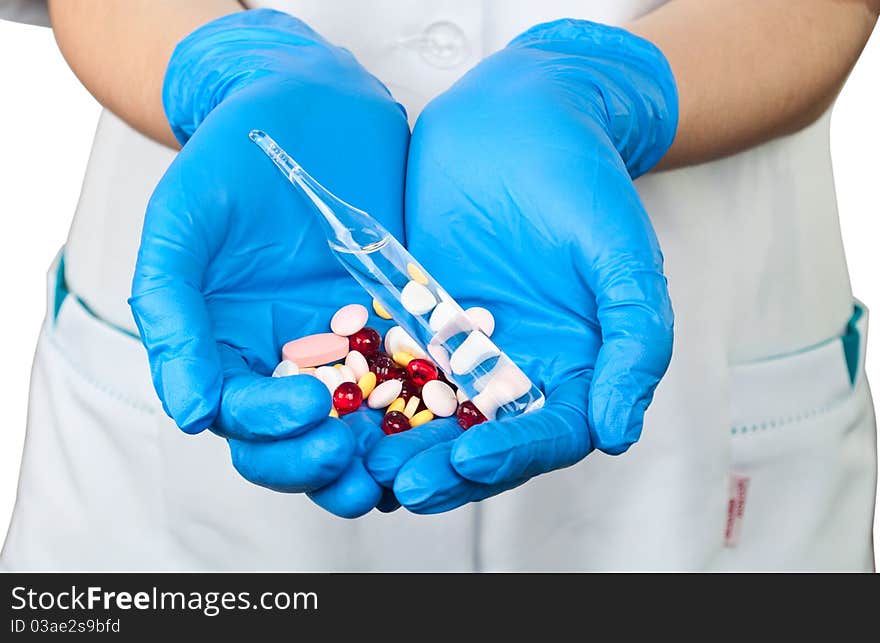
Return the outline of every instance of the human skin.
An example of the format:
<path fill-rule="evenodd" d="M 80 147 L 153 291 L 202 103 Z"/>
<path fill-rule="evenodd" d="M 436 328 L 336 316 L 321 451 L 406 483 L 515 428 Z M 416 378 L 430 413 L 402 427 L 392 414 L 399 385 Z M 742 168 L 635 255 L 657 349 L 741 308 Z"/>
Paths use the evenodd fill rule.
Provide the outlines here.
<path fill-rule="evenodd" d="M 674 0 L 623 26 L 657 45 L 668 58 L 676 79 L 680 101 L 680 116 L 676 139 L 657 168 L 679 167 L 721 157 L 805 127 L 819 117 L 831 104 L 862 51 L 880 14 L 880 0 L 699 0 Z M 165 118 L 161 100 L 164 72 L 175 45 L 197 27 L 222 15 L 244 9 L 236 0 L 125 0 L 50 0 L 50 15 L 60 50 L 75 73 L 98 101 L 137 130 L 170 147 L 178 147 Z"/>

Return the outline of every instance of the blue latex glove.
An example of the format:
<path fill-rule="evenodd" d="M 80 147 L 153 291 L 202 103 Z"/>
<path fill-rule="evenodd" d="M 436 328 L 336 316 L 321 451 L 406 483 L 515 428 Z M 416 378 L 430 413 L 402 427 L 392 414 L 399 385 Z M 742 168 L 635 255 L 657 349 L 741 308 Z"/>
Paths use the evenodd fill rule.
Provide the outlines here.
<path fill-rule="evenodd" d="M 330 317 L 340 305 L 366 300 L 363 292 L 332 255 L 308 203 L 297 194 L 247 135 L 252 128 L 265 129 L 327 187 L 376 215 L 389 230 L 401 235 L 405 160 L 409 137 L 405 113 L 384 87 L 345 50 L 331 45 L 299 20 L 280 12 L 257 10 L 230 15 L 207 24 L 184 39 L 175 50 L 166 73 L 163 100 L 171 127 L 184 147 L 157 186 L 147 210 L 130 303 L 149 357 L 153 382 L 167 413 L 189 434 L 209 428 L 229 441 L 233 464 L 242 476 L 257 484 L 285 492 L 308 492 L 314 501 L 338 515 L 350 517 L 366 513 L 382 500 L 382 490 L 364 469 L 362 455 L 383 434 L 367 414 L 357 412 L 343 421 L 327 417 L 332 403 L 326 387 L 313 377 L 270 378 L 284 341 L 329 329 Z"/>
<path fill-rule="evenodd" d="M 516 418 L 482 424 L 463 433 L 452 420 L 436 421 L 380 441 L 367 458 L 368 469 L 410 510 L 421 513 L 440 512 L 508 490 L 539 474 L 572 465 L 596 448 L 611 454 L 622 453 L 639 438 L 645 410 L 671 358 L 673 318 L 658 243 L 632 180 L 652 167 L 671 144 L 677 121 L 677 96 L 671 72 L 663 55 L 651 44 L 625 31 L 583 21 L 563 20 L 534 27 L 485 60 L 426 108 L 413 131 L 407 176 L 406 225 L 409 248 L 462 305 L 482 305 L 494 312 L 497 324 L 493 339 L 538 383 L 547 396 L 544 409 Z"/>

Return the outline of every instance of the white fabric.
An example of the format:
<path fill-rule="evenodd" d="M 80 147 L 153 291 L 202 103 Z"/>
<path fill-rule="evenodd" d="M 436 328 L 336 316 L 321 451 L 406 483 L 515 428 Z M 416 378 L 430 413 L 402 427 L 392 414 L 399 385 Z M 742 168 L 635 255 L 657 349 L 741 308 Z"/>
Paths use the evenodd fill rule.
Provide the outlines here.
<path fill-rule="evenodd" d="M 99 317 L 91 317 L 74 297 L 66 299 L 57 322 L 45 326 L 34 370 L 27 443 L 17 506 L 2 561 L 9 568 L 540 569 L 699 569 L 732 568 L 867 569 L 871 567 L 870 528 L 874 491 L 874 418 L 863 372 L 851 387 L 839 342 L 853 308 L 837 218 L 828 145 L 829 115 L 802 131 L 721 161 L 644 177 L 637 183 L 662 244 L 677 321 L 674 359 L 649 411 L 642 441 L 622 458 L 593 455 L 569 470 L 544 476 L 500 497 L 435 518 L 372 515 L 354 522 L 331 518 L 301 497 L 276 494 L 249 486 L 233 473 L 224 442 L 209 435 L 185 437 L 163 415 L 148 381 L 143 348 L 112 326 L 134 331 L 127 300 L 146 200 L 173 153 L 133 132 L 113 115 L 103 115 L 66 252 L 66 276 L 72 291 Z M 449 0 L 418 3 L 299 0 L 271 3 L 304 19 L 330 40 L 347 47 L 404 102 L 413 121 L 423 105 L 484 56 L 533 23 L 567 15 L 619 24 L 653 7 L 658 2 Z M 750 479 L 736 546 L 724 547 L 732 475 Z M 732 427 L 798 417 L 783 430 L 731 435 Z"/>

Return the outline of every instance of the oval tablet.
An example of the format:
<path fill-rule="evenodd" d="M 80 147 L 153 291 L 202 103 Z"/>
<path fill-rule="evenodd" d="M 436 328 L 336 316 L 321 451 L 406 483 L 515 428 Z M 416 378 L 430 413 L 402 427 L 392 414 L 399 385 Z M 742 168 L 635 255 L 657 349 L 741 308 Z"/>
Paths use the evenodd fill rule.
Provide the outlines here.
<path fill-rule="evenodd" d="M 399 380 L 388 380 L 375 387 L 367 401 L 368 408 L 377 409 L 384 408 L 388 406 L 399 396 L 402 389 L 402 382 Z"/>
<path fill-rule="evenodd" d="M 334 368 L 330 366 L 321 366 L 315 370 L 314 376 L 321 381 L 325 385 L 332 396 L 336 389 L 343 381 L 343 377 L 339 369 Z"/>
<path fill-rule="evenodd" d="M 414 315 L 424 315 L 431 311 L 437 304 L 437 300 L 428 288 L 423 284 L 411 280 L 406 285 L 401 292 L 400 299 L 401 305 L 409 312 Z"/>
<path fill-rule="evenodd" d="M 294 362 L 287 360 L 283 360 L 277 365 L 272 374 L 275 378 L 291 376 L 299 374 L 299 368 Z"/>
<path fill-rule="evenodd" d="M 353 372 L 357 380 L 364 376 L 369 371 L 369 367 L 365 357 L 360 352 L 355 350 L 348 353 L 345 359 L 345 365 L 349 367 Z"/>
<path fill-rule="evenodd" d="M 349 348 L 348 338 L 332 333 L 323 333 L 311 335 L 287 342 L 282 349 L 283 360 L 293 361 L 300 369 L 307 367 L 320 366 L 346 358 Z"/>
<path fill-rule="evenodd" d="M 416 357 L 426 357 L 425 352 L 411 336 L 400 326 L 394 326 L 388 330 L 385 336 L 384 344 L 386 352 L 390 355 L 400 352 L 404 352 Z"/>
<path fill-rule="evenodd" d="M 347 337 L 354 334 L 360 330 L 366 325 L 368 318 L 368 312 L 365 306 L 358 304 L 349 304 L 339 309 L 333 316 L 330 322 L 330 327 L 333 333 Z"/>
<path fill-rule="evenodd" d="M 457 401 L 455 393 L 450 386 L 440 380 L 433 380 L 426 383 L 422 389 L 422 399 L 426 407 L 437 417 L 447 417 L 455 413 L 457 406 Z"/>

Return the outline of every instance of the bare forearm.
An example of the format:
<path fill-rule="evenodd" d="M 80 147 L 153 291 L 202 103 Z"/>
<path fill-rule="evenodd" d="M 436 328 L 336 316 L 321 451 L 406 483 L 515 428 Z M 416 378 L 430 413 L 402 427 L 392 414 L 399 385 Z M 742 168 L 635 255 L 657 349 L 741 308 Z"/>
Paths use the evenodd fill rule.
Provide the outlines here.
<path fill-rule="evenodd" d="M 880 0 L 675 0 L 626 26 L 654 43 L 666 54 L 675 75 L 680 95 L 680 120 L 676 140 L 658 167 L 667 168 L 697 163 L 729 154 L 799 129 L 814 121 L 830 106 L 865 45 L 880 12 Z"/>
<path fill-rule="evenodd" d="M 185 2 L 168 0 L 50 0 L 50 14 L 56 39 L 63 55 L 80 80 L 98 101 L 136 129 L 156 140 L 173 147 L 177 144 L 165 117 L 161 100 L 161 93 L 165 70 L 173 49 L 180 40 L 201 25 L 215 18 L 240 10 L 237 0 L 189 0 Z"/>

